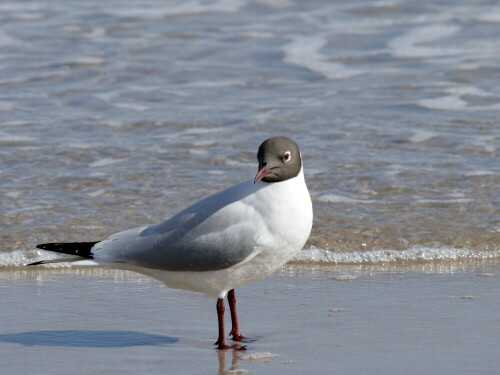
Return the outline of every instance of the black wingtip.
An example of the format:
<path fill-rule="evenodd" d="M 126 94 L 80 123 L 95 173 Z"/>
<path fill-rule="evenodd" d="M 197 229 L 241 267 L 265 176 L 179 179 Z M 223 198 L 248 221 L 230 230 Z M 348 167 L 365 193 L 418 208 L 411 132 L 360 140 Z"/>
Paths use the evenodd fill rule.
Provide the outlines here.
<path fill-rule="evenodd" d="M 76 242 L 66 243 L 62 242 L 38 244 L 36 248 L 65 254 L 76 255 L 83 258 L 91 259 L 93 258 L 92 251 L 92 247 L 100 241 L 93 242 Z"/>
<path fill-rule="evenodd" d="M 43 261 L 36 261 L 38 262 L 31 263 L 26 266 L 34 266 L 44 264 L 46 263 Z"/>
<path fill-rule="evenodd" d="M 37 248 L 45 250 L 49 250 L 49 248 L 55 246 L 59 244 L 57 243 L 47 243 L 45 244 L 40 244 L 36 245 L 36 249 Z"/>

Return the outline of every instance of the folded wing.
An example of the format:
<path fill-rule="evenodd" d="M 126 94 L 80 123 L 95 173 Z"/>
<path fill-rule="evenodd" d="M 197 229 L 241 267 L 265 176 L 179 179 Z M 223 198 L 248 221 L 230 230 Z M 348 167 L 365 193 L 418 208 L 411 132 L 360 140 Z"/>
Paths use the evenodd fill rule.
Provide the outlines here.
<path fill-rule="evenodd" d="M 248 204 L 257 188 L 249 182 L 245 182 L 198 202 L 159 225 L 132 229 L 112 235 L 106 240 L 95 245 L 92 250 L 95 260 L 103 262 L 124 262 L 143 267 L 172 271 L 212 271 L 224 269 L 239 263 L 259 252 L 268 235 L 268 230 L 256 204 Z"/>

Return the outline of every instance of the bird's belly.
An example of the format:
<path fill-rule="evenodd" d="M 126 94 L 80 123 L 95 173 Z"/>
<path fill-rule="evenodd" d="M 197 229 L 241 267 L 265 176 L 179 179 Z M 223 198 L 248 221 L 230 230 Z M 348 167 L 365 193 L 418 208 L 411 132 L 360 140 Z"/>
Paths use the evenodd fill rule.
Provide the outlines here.
<path fill-rule="evenodd" d="M 296 254 L 300 249 L 283 248 L 270 250 L 266 249 L 254 256 L 246 260 L 231 267 L 222 270 L 197 272 L 189 271 L 167 271 L 151 269 L 135 266 L 128 265 L 127 269 L 147 275 L 157 279 L 172 288 L 189 290 L 202 293 L 210 297 L 224 297 L 228 291 L 258 280 L 269 275 L 278 269 Z"/>

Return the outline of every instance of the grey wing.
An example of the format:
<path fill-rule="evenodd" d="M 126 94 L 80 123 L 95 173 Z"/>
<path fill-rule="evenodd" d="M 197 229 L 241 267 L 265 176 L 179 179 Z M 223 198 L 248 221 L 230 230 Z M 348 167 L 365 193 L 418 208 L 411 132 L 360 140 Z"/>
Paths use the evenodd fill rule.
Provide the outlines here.
<path fill-rule="evenodd" d="M 159 225 L 133 229 L 113 235 L 103 242 L 96 244 L 92 250 L 94 257 L 97 261 L 111 262 L 124 262 L 143 267 L 172 271 L 212 271 L 224 269 L 239 263 L 260 251 L 261 238 L 265 233 L 265 228 L 259 228 L 249 215 L 248 210 L 239 203 L 235 203 L 231 206 L 219 211 L 206 213 L 206 210 L 186 210 Z M 254 212 L 250 216 L 256 216 Z"/>

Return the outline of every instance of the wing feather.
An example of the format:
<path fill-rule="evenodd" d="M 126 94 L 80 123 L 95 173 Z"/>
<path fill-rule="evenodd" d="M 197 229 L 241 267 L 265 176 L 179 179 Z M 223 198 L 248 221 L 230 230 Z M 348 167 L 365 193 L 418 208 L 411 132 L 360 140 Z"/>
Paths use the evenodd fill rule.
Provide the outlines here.
<path fill-rule="evenodd" d="M 248 204 L 253 198 L 253 193 L 260 188 L 247 181 L 196 203 L 178 214 L 158 225 L 147 227 L 139 227 L 115 234 L 94 246 L 92 252 L 96 261 L 113 262 L 125 262 L 144 267 L 172 271 L 212 271 L 228 268 L 243 261 L 261 250 L 262 239 L 268 234 L 260 213 L 255 204 Z"/>

